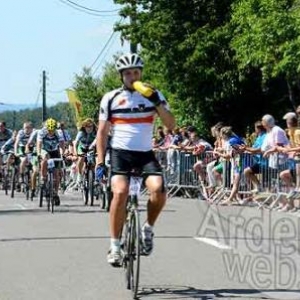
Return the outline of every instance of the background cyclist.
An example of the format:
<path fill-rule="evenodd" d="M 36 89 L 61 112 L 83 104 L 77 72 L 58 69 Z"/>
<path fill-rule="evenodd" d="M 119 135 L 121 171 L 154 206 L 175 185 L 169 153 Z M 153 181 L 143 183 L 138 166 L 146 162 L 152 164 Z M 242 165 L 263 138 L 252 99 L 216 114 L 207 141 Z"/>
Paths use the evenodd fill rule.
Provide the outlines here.
<path fill-rule="evenodd" d="M 92 119 L 90 118 L 86 118 L 82 123 L 82 125 L 78 132 L 74 141 L 74 147 L 73 151 L 75 156 L 80 156 L 78 157 L 77 166 L 78 173 L 77 176 L 77 184 L 79 185 L 82 183 L 83 177 L 84 158 L 83 154 L 87 153 L 88 151 L 92 149 L 93 145 L 95 145 L 95 141 L 97 130 L 96 126 Z"/>
<path fill-rule="evenodd" d="M 47 178 L 47 162 L 49 158 L 61 158 L 64 152 L 64 142 L 63 138 L 58 133 L 56 129 L 57 127 L 57 123 L 55 119 L 50 118 L 45 121 L 45 128 L 39 129 L 37 136 L 37 143 L 36 147 L 38 156 L 42 160 L 40 165 L 41 167 L 40 173 L 41 175 L 41 180 L 42 184 L 46 182 Z M 59 181 L 58 167 L 58 163 L 56 161 L 56 167 L 54 171 L 54 189 L 55 187 L 54 200 L 56 205 L 60 205 L 60 200 L 58 195 Z"/>

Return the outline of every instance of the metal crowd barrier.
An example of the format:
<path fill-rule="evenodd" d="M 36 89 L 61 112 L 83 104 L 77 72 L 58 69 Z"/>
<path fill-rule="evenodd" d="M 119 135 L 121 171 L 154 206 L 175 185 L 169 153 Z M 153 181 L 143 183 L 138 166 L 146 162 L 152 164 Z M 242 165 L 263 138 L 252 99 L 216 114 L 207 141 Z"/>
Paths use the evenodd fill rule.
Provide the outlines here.
<path fill-rule="evenodd" d="M 212 152 L 205 152 L 197 155 L 187 152 L 170 149 L 168 150 L 159 150 L 155 151 L 158 160 L 165 171 L 165 177 L 167 184 L 169 197 L 179 196 L 198 197 L 213 203 L 218 204 L 231 194 L 235 174 L 238 173 L 240 177 L 238 189 L 236 196 L 237 201 L 242 202 L 246 200 L 250 200 L 259 207 L 271 207 L 277 205 L 281 198 L 286 196 L 292 187 L 287 185 L 280 177 L 281 172 L 285 170 L 292 170 L 291 174 L 293 175 L 295 184 L 296 178 L 300 178 L 300 164 L 293 158 L 288 158 L 287 155 L 279 154 L 273 154 L 272 158 L 264 158 L 260 155 L 256 154 L 254 155 L 246 153 L 235 153 L 229 160 L 217 159 Z M 260 182 L 260 191 L 253 191 L 254 187 L 250 181 L 244 174 L 244 170 L 249 167 L 259 162 L 256 175 Z M 219 167 L 220 177 L 216 184 L 211 187 L 210 170 Z M 300 187 L 300 184 L 296 184 Z"/>

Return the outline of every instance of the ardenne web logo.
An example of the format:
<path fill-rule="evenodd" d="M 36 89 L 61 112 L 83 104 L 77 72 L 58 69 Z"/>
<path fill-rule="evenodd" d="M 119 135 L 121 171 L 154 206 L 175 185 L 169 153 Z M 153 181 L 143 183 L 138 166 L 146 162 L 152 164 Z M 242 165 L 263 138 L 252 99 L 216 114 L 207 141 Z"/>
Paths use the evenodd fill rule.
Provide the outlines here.
<path fill-rule="evenodd" d="M 204 214 L 199 228 L 197 234 L 198 238 L 208 238 L 219 242 L 222 253 L 222 261 L 228 277 L 230 281 L 236 283 L 236 288 L 239 288 L 239 283 L 248 285 L 272 299 L 300 299 L 300 218 L 287 214 L 273 214 L 266 210 L 246 209 L 240 209 L 228 211 L 222 210 L 217 207 L 208 206 Z"/>

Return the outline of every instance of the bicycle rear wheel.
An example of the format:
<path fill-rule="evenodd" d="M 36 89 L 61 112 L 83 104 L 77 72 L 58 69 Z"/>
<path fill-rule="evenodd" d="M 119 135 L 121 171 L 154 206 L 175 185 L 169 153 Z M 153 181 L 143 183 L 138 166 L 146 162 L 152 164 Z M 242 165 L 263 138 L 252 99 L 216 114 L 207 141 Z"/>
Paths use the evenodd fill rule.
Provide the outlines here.
<path fill-rule="evenodd" d="M 124 251 L 125 251 L 125 272 L 127 288 L 132 291 L 133 299 L 136 299 L 138 292 L 139 283 L 140 267 L 141 245 L 141 233 L 139 215 L 138 211 L 134 210 L 130 215 L 130 219 L 126 228 Z"/>
<path fill-rule="evenodd" d="M 82 194 L 85 206 L 86 205 L 88 205 L 89 189 L 89 180 L 88 173 L 89 172 L 85 171 L 84 177 L 82 185 Z"/>
<path fill-rule="evenodd" d="M 25 190 L 24 193 L 25 191 L 26 200 L 29 200 L 30 192 L 31 191 L 30 180 L 31 174 L 29 170 L 27 170 L 27 173 L 26 171 L 24 179 L 25 183 L 25 187 L 24 185 Z"/>
<path fill-rule="evenodd" d="M 39 207 L 42 207 L 43 205 L 43 197 L 45 194 L 45 184 L 42 184 L 44 185 L 40 187 L 39 200 Z"/>
<path fill-rule="evenodd" d="M 89 177 L 88 184 L 89 195 L 90 201 L 90 205 L 93 206 L 94 202 L 94 183 L 95 175 L 93 170 L 91 168 L 88 172 L 88 179 Z"/>
<path fill-rule="evenodd" d="M 12 167 L 11 178 L 11 198 L 14 198 L 15 189 L 16 189 L 17 174 L 16 167 L 14 166 Z"/>
<path fill-rule="evenodd" d="M 3 177 L 3 188 L 5 191 L 5 195 L 8 195 L 8 192 L 10 188 L 10 170 L 5 170 Z"/>

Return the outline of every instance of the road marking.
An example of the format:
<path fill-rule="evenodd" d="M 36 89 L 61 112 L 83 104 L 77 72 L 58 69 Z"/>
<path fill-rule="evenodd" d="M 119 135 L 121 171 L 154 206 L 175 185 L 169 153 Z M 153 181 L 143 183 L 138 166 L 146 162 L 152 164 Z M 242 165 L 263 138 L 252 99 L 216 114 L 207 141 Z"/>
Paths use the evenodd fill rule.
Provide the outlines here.
<path fill-rule="evenodd" d="M 29 208 L 21 204 L 15 204 L 15 206 L 23 210 L 27 210 L 25 209 Z"/>
<path fill-rule="evenodd" d="M 4 211 L 9 210 L 27 210 L 32 208 L 32 206 L 30 205 L 25 205 L 16 203 L 14 204 L 0 204 L 0 212 L 4 210 Z"/>
<path fill-rule="evenodd" d="M 221 249 L 229 250 L 232 249 L 230 246 L 223 244 L 216 240 L 204 237 L 195 237 L 193 238 L 199 241 L 203 242 L 218 248 Z"/>

